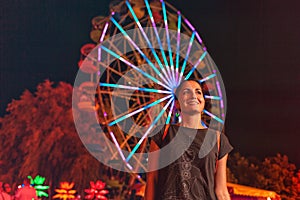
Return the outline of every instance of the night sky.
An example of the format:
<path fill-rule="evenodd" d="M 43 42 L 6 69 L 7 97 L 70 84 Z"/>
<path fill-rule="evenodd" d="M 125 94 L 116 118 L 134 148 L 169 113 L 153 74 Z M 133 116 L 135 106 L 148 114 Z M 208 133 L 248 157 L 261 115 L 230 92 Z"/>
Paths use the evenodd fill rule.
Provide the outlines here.
<path fill-rule="evenodd" d="M 243 1 L 239 0 L 226 1 L 218 0 L 191 0 L 187 1 L 177 0 L 170 3 L 183 13 L 198 30 L 211 56 L 220 70 L 226 90 L 227 100 L 226 133 L 235 149 L 243 155 L 261 158 L 279 153 L 288 155 L 290 161 L 300 166 L 300 122 L 299 118 L 300 88 L 300 1 L 296 1 L 260 0 Z M 80 49 L 82 45 L 92 42 L 89 36 L 92 18 L 99 15 L 108 15 L 109 0 L 59 0 L 29 1 L 11 0 L 1 1 L 0 32 L 0 56 L 0 116 L 4 116 L 7 104 L 20 96 L 25 89 L 34 92 L 37 85 L 47 79 L 57 82 L 64 81 L 73 84 L 78 68 L 77 63 L 80 57 Z"/>

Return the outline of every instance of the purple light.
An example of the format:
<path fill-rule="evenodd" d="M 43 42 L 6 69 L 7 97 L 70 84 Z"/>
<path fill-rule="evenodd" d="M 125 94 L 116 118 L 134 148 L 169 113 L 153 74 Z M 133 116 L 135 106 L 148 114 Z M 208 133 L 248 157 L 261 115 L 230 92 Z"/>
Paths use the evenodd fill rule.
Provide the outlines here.
<path fill-rule="evenodd" d="M 169 95 L 165 97 L 157 100 L 149 104 L 147 104 L 147 105 L 132 112 L 122 116 L 117 119 L 113 121 L 108 124 L 110 126 L 114 125 L 136 114 L 156 105 L 166 100 L 167 99 L 172 97 L 174 95 Z"/>
<path fill-rule="evenodd" d="M 173 69 L 173 73 L 172 75 L 172 70 L 170 72 L 170 70 L 168 67 L 167 70 L 169 74 L 170 79 L 172 79 L 171 81 L 171 85 L 172 85 L 176 84 L 174 83 L 175 81 L 174 68 L 172 55 L 172 51 L 170 42 L 170 38 L 168 25 L 167 14 L 165 4 L 166 3 L 162 2 L 162 6 L 164 22 L 165 26 L 166 35 L 168 46 L 169 54 L 171 69 L 172 69 Z"/>
<path fill-rule="evenodd" d="M 223 100 L 220 101 L 221 107 L 222 108 L 224 108 Z"/>
<path fill-rule="evenodd" d="M 104 37 L 108 28 L 108 23 L 107 21 L 104 28 L 100 39 L 100 44 L 104 39 Z"/>
<path fill-rule="evenodd" d="M 179 11 L 178 12 L 178 19 L 177 34 L 177 40 L 176 55 L 176 71 L 175 82 L 177 85 L 178 81 L 178 76 L 179 62 L 180 46 L 180 37 L 181 21 L 181 15 Z"/>
<path fill-rule="evenodd" d="M 101 60 L 101 48 L 99 46 L 98 51 L 98 62 L 102 61 Z"/>
<path fill-rule="evenodd" d="M 131 170 L 134 168 L 130 165 L 130 164 L 126 162 L 125 157 L 116 139 L 113 133 L 114 132 L 110 132 L 110 135 L 113 140 L 114 143 L 117 148 L 118 151 L 123 161 L 124 162 L 125 162 L 127 167 Z"/>
<path fill-rule="evenodd" d="M 128 162 L 131 158 L 135 152 L 139 147 L 144 140 L 148 135 L 157 121 L 161 118 L 162 114 L 165 112 L 169 105 L 174 99 L 175 98 L 171 98 L 168 102 L 163 108 L 156 118 L 155 119 L 151 124 L 145 133 L 132 150 L 126 159 L 126 162 Z"/>
<path fill-rule="evenodd" d="M 190 52 L 193 42 L 195 34 L 195 32 L 194 30 L 190 39 L 188 47 L 184 61 L 183 65 L 182 66 L 179 78 L 178 84 L 177 87 L 181 81 L 186 65 L 186 63 L 188 59 Z"/>
<path fill-rule="evenodd" d="M 166 83 L 170 84 L 170 82 L 168 82 L 168 79 L 171 79 L 171 75 L 169 71 L 169 67 L 167 65 L 166 67 L 168 71 L 169 74 L 168 75 L 164 68 L 161 62 L 159 57 L 157 55 L 150 41 L 147 36 L 147 35 L 144 30 L 135 14 L 133 9 L 128 1 L 126 1 L 126 3 L 131 13 L 134 18 L 135 21 L 138 26 L 140 31 L 141 31 L 143 36 L 151 50 L 159 66 L 167 79 L 166 78 Z"/>
<path fill-rule="evenodd" d="M 107 113 L 105 112 L 103 113 L 104 117 L 107 117 Z"/>
<path fill-rule="evenodd" d="M 111 16 L 111 20 L 117 27 L 125 37 L 134 47 L 141 55 L 151 67 L 159 76 L 166 84 L 170 84 L 163 76 L 158 70 L 156 67 L 149 59 L 141 50 L 137 45 L 130 37 L 119 23 L 112 17 Z M 118 59 L 122 60 L 122 57 L 118 55 Z"/>
<path fill-rule="evenodd" d="M 98 84 L 101 86 L 109 87 L 118 88 L 132 90 L 136 90 L 148 92 L 163 93 L 169 94 L 173 92 L 170 91 L 160 90 L 151 88 L 147 88 L 143 87 L 142 88 L 130 86 L 117 84 L 103 83 Z"/>
<path fill-rule="evenodd" d="M 160 47 L 164 62 L 167 70 L 169 71 L 168 68 L 169 70 L 169 65 L 167 59 L 165 55 L 165 53 L 162 46 L 160 39 L 160 37 L 158 33 L 154 19 L 152 13 L 150 6 L 148 2 L 148 0 L 145 0 L 145 2 L 150 18 L 152 25 L 154 29 L 157 40 Z M 162 7 L 164 5 L 163 3 Z M 170 82 L 169 83 L 170 85 Z"/>
<path fill-rule="evenodd" d="M 216 81 L 218 92 L 221 98 L 222 98 L 222 93 L 220 87 L 219 81 Z"/>
<path fill-rule="evenodd" d="M 171 117 L 174 105 L 175 101 L 172 101 L 171 108 L 170 108 L 166 122 L 166 124 L 169 124 L 170 122 Z"/>
<path fill-rule="evenodd" d="M 187 19 L 184 19 L 185 23 L 193 30 L 191 31 L 195 31 L 195 29 Z"/>
<path fill-rule="evenodd" d="M 213 73 L 216 73 L 216 70 L 213 70 Z"/>
<path fill-rule="evenodd" d="M 220 104 L 222 109 L 223 107 L 224 109 L 223 97 L 222 99 L 222 94 L 220 86 L 219 81 L 216 81 L 217 87 L 218 92 L 221 99 Z"/>
<path fill-rule="evenodd" d="M 224 124 L 224 121 L 211 113 L 204 109 L 203 112 L 211 117 L 216 120 L 223 124 Z"/>
<path fill-rule="evenodd" d="M 200 43 L 201 45 L 203 41 L 202 40 L 201 37 L 199 35 L 198 32 L 196 32 L 196 37 Z M 205 48 L 205 47 L 204 47 Z M 206 49 L 205 49 L 206 50 Z"/>

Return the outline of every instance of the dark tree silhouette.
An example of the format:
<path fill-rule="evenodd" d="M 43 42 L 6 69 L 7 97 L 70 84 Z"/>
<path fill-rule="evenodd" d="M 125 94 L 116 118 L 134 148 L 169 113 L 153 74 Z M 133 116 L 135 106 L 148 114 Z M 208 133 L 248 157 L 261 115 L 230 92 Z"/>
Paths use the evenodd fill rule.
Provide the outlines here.
<path fill-rule="evenodd" d="M 241 184 L 274 191 L 280 195 L 282 199 L 295 199 L 300 196 L 300 171 L 297 172 L 296 166 L 288 161 L 288 157 L 285 155 L 277 154 L 276 156 L 266 157 L 263 161 L 253 158 L 255 157 L 247 158 L 239 154 L 241 153 L 234 153 L 229 157 L 228 162 L 228 166 L 239 184 Z"/>
<path fill-rule="evenodd" d="M 0 154 L 0 169 L 1 179 L 11 182 L 21 183 L 21 179 L 29 175 L 33 176 L 40 175 L 46 177 L 46 182 L 52 186 L 52 190 L 59 185 L 59 181 L 73 181 L 76 183 L 75 188 L 85 188 L 89 186 L 89 181 L 94 180 L 103 179 L 103 172 L 107 169 L 92 156 L 86 150 L 77 134 L 74 124 L 72 110 L 72 93 L 73 87 L 69 84 L 61 82 L 54 87 L 54 83 L 47 80 L 37 86 L 37 90 L 34 94 L 27 90 L 22 94 L 19 100 L 14 100 L 7 106 L 7 114 L 2 118 L 0 118 L 0 143 L 2 144 Z M 83 118 L 78 113 L 77 119 Z M 82 125 L 88 126 L 88 122 Z"/>

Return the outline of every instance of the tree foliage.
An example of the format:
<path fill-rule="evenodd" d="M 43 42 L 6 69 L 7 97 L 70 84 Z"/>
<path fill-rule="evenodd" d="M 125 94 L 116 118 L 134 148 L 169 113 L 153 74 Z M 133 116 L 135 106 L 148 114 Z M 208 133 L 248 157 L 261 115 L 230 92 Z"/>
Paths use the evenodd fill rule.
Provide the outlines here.
<path fill-rule="evenodd" d="M 239 154 L 241 153 L 235 153 L 229 157 L 228 161 L 228 165 L 230 169 L 233 174 L 233 176 L 237 178 L 239 184 L 247 185 L 263 189 L 275 191 L 276 193 L 280 194 L 282 199 L 295 199 L 300 196 L 300 171 L 297 172 L 296 166 L 288 161 L 288 157 L 285 155 L 278 154 L 275 156 L 266 157 L 263 161 L 259 161 L 258 159 L 254 158 L 247 158 Z"/>
<path fill-rule="evenodd" d="M 57 187 L 61 181 L 73 181 L 76 183 L 75 187 L 80 188 L 84 188 L 89 185 L 89 181 L 100 179 L 103 173 L 105 167 L 87 152 L 76 132 L 73 119 L 72 110 L 72 85 L 61 82 L 55 86 L 53 82 L 47 80 L 37 86 L 37 90 L 34 94 L 27 90 L 23 92 L 20 99 L 12 101 L 7 108 L 7 114 L 2 118 L 0 118 L 0 143 L 3 145 L 0 152 L 0 169 L 1 179 L 10 182 L 16 182 L 20 184 L 22 179 L 29 175 L 35 175 L 39 174 L 45 177 L 50 186 Z M 83 116 L 75 116 L 79 118 Z"/>

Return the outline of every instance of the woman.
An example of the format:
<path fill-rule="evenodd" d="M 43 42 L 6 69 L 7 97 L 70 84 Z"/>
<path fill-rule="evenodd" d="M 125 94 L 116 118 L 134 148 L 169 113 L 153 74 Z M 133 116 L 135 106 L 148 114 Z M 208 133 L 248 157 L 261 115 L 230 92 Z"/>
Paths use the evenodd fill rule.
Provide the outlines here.
<path fill-rule="evenodd" d="M 172 125 L 168 128 L 167 135 L 162 131 L 152 137 L 150 144 L 150 152 L 156 151 L 160 150 L 171 142 L 177 134 L 186 135 L 191 135 L 191 133 L 196 133 L 188 147 L 184 151 L 180 157 L 166 167 L 159 168 L 159 164 L 161 160 L 166 158 L 165 154 L 158 156 L 149 156 L 149 167 L 156 170 L 148 172 L 147 177 L 147 184 L 145 194 L 145 200 L 164 200 L 168 199 L 177 200 L 183 200 L 187 199 L 192 200 L 196 199 L 211 200 L 217 199 L 220 200 L 231 200 L 226 185 L 226 166 L 228 154 L 233 148 L 224 134 L 220 134 L 210 150 L 204 157 L 199 157 L 199 152 L 205 142 L 205 138 L 208 134 L 208 129 L 201 123 L 202 115 L 205 106 L 204 93 L 203 88 L 199 82 L 195 80 L 186 80 L 181 83 L 177 89 L 175 94 L 176 98 L 176 107 L 180 110 L 181 122 L 180 126 Z M 176 145 L 174 151 L 181 149 L 180 145 Z M 171 157 L 173 152 L 169 152 Z M 213 131 L 217 135 L 217 131 Z"/>

